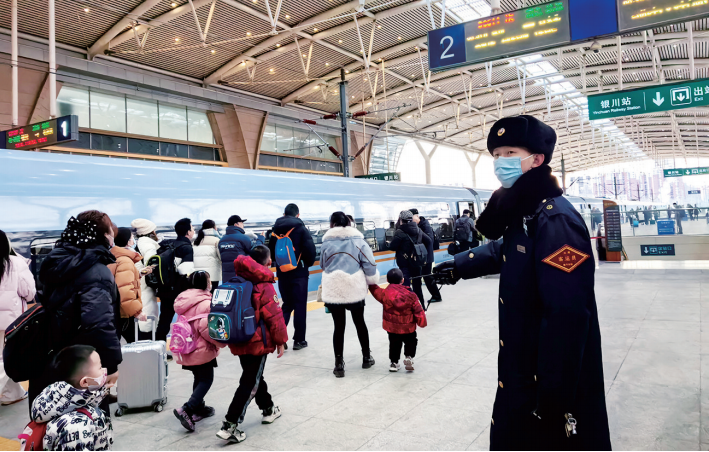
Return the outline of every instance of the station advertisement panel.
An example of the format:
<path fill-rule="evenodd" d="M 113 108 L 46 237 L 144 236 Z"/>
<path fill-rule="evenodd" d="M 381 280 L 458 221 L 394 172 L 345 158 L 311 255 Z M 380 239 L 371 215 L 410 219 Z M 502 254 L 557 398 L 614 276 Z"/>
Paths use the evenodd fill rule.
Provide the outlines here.
<path fill-rule="evenodd" d="M 661 25 L 692 20 L 709 14 L 709 0 L 618 0 L 618 23 L 620 32 L 653 28 Z"/>
<path fill-rule="evenodd" d="M 430 31 L 428 35 L 429 57 L 429 66 L 431 70 L 439 70 L 465 64 L 494 60 L 554 47 L 570 42 L 571 37 L 570 33 L 568 0 L 558 0 L 510 12 L 483 18 L 445 28 Z"/>

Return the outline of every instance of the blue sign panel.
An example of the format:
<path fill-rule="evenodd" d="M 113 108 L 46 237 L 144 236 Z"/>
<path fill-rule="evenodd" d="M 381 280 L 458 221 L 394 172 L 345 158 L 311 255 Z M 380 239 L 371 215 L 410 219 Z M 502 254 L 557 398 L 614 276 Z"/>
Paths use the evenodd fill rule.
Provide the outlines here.
<path fill-rule="evenodd" d="M 688 193 L 690 195 L 695 194 L 699 194 L 702 192 L 699 190 L 689 190 Z"/>
<path fill-rule="evenodd" d="M 658 235 L 675 235 L 675 221 L 670 219 L 665 219 L 663 220 L 657 220 Z"/>
<path fill-rule="evenodd" d="M 429 65 L 431 69 L 461 64 L 466 62 L 465 35 L 465 24 L 459 24 L 453 26 L 430 31 L 428 35 L 429 57 Z"/>
<path fill-rule="evenodd" d="M 669 244 L 665 245 L 641 245 L 641 256 L 675 256 L 675 248 L 674 244 Z"/>
<path fill-rule="evenodd" d="M 569 8 L 570 12 L 571 40 L 573 41 L 584 40 L 600 36 L 618 33 L 618 26 L 616 6 L 616 0 L 570 0 Z"/>

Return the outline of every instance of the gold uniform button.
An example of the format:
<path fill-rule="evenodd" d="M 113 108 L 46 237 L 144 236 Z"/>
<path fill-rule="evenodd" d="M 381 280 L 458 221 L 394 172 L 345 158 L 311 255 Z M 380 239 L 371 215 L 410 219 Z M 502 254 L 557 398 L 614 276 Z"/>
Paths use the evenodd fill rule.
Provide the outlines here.
<path fill-rule="evenodd" d="M 546 206 L 547 211 L 548 210 L 550 210 L 554 207 L 551 205 L 552 204 Z"/>
<path fill-rule="evenodd" d="M 537 377 L 538 376 L 534 375 L 534 380 L 537 381 Z"/>
<path fill-rule="evenodd" d="M 506 256 L 503 255 L 503 262 L 506 262 Z"/>
<path fill-rule="evenodd" d="M 504 346 L 504 344 L 502 340 L 500 340 L 500 344 L 503 348 Z"/>
<path fill-rule="evenodd" d="M 498 383 L 500 388 L 503 388 L 503 384 L 500 380 Z"/>
<path fill-rule="evenodd" d="M 545 199 L 543 199 L 542 203 L 544 203 L 548 200 Z"/>
<path fill-rule="evenodd" d="M 472 253 L 469 253 L 469 258 L 472 259 L 474 258 L 474 253 L 470 252 Z"/>

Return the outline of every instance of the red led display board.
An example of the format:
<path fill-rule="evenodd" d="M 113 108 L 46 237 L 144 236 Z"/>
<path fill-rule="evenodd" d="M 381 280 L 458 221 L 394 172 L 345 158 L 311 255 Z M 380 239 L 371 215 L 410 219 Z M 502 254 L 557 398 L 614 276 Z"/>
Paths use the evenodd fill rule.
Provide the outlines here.
<path fill-rule="evenodd" d="M 74 141 L 78 140 L 78 116 L 74 115 L 65 116 L 13 129 L 7 130 L 3 132 L 5 136 L 3 141 L 6 149 L 14 150 L 29 149 L 35 149 L 66 142 Z"/>

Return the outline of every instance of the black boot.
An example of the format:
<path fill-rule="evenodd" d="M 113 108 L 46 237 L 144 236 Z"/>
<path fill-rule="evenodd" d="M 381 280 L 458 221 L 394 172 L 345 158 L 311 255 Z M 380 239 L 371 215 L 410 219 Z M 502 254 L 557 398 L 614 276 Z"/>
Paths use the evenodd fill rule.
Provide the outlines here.
<path fill-rule="evenodd" d="M 345 365 L 344 360 L 342 356 L 336 356 L 336 362 L 335 367 L 333 371 L 333 373 L 336 377 L 341 378 L 345 376 Z"/>
<path fill-rule="evenodd" d="M 362 368 L 367 369 L 372 367 L 375 363 L 375 361 L 371 355 L 371 351 L 367 351 L 365 354 L 363 351 L 363 361 Z"/>

